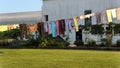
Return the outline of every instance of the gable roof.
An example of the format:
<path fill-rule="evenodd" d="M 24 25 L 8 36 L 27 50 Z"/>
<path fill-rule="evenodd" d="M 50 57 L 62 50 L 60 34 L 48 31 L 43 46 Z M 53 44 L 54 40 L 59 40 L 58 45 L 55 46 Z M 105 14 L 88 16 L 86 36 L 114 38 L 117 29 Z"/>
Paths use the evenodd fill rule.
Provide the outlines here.
<path fill-rule="evenodd" d="M 12 13 L 8 13 L 0 14 L 0 24 L 18 24 L 27 22 L 30 23 L 37 21 L 40 21 L 41 19 L 41 11 L 32 11 L 30 12 L 22 12 Z"/>

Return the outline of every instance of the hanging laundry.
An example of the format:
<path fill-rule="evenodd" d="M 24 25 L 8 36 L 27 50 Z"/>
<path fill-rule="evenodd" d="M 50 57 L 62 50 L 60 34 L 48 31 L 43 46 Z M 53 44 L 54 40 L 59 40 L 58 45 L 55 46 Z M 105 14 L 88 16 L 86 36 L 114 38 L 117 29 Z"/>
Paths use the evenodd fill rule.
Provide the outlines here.
<path fill-rule="evenodd" d="M 56 25 L 54 21 L 51 22 L 52 30 L 52 37 L 57 37 L 56 32 Z"/>
<path fill-rule="evenodd" d="M 7 25 L 8 29 L 7 27 L 8 30 L 19 28 L 19 24 L 11 24 Z"/>
<path fill-rule="evenodd" d="M 83 19 L 86 19 L 87 17 L 87 15 L 83 15 Z"/>
<path fill-rule="evenodd" d="M 55 21 L 56 25 L 56 29 L 57 35 L 60 35 L 59 26 L 59 21 L 57 20 Z"/>
<path fill-rule="evenodd" d="M 37 32 L 37 23 L 36 23 L 33 25 L 27 24 L 29 32 L 32 33 L 33 32 Z"/>
<path fill-rule="evenodd" d="M 112 23 L 112 14 L 111 10 L 106 10 L 106 12 L 109 24 L 111 21 Z"/>
<path fill-rule="evenodd" d="M 71 31 L 72 27 L 71 23 L 72 25 L 72 20 L 70 19 L 65 19 L 65 31 L 68 31 L 66 32 Z"/>
<path fill-rule="evenodd" d="M 51 30 L 52 26 L 51 28 L 51 24 L 52 23 L 48 22 L 48 34 L 52 34 L 52 28 Z"/>
<path fill-rule="evenodd" d="M 107 21 L 106 16 L 106 12 L 104 11 L 102 12 L 101 13 L 101 21 L 102 23 L 106 23 Z"/>
<path fill-rule="evenodd" d="M 45 32 L 48 32 L 48 22 L 44 22 L 44 28 Z"/>
<path fill-rule="evenodd" d="M 82 16 L 78 17 L 81 19 L 84 19 L 84 17 Z"/>
<path fill-rule="evenodd" d="M 112 17 L 115 18 L 117 17 L 116 13 L 116 9 L 111 9 L 112 13 Z"/>
<path fill-rule="evenodd" d="M 87 14 L 86 16 L 85 14 L 86 18 L 90 18 L 91 16 L 91 14 Z"/>
<path fill-rule="evenodd" d="M 101 22 L 101 14 L 102 13 L 98 12 L 96 14 L 96 20 L 97 24 L 100 24 Z"/>
<path fill-rule="evenodd" d="M 120 20 L 120 8 L 117 8 L 117 19 Z"/>
<path fill-rule="evenodd" d="M 14 25 L 8 25 L 8 29 L 7 27 L 8 30 L 14 29 Z"/>
<path fill-rule="evenodd" d="M 78 22 L 76 17 L 73 17 L 73 20 L 76 32 L 80 31 L 79 30 Z"/>
<path fill-rule="evenodd" d="M 1 25 L 0 28 L 0 32 L 7 31 L 8 29 L 7 30 L 7 25 Z"/>
<path fill-rule="evenodd" d="M 21 35 L 20 37 L 23 41 L 24 38 L 27 38 L 27 25 L 25 24 L 20 24 L 19 27 L 20 25 L 20 29 L 21 33 L 20 31 Z"/>
<path fill-rule="evenodd" d="M 90 14 L 90 16 L 95 16 L 95 13 L 91 13 L 93 14 Z"/>
<path fill-rule="evenodd" d="M 64 34 L 65 30 L 65 20 L 63 19 L 61 20 L 59 20 L 59 28 L 60 34 Z"/>
<path fill-rule="evenodd" d="M 38 31 L 40 36 L 43 37 L 45 36 L 44 23 L 45 22 L 39 22 L 37 26 L 38 26 Z"/>

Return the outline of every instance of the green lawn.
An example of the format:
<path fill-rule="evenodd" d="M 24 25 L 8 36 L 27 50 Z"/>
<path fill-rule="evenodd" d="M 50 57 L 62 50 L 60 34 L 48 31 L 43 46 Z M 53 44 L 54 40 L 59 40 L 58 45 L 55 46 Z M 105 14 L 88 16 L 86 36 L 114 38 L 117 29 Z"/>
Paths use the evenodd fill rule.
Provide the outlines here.
<path fill-rule="evenodd" d="M 0 68 L 120 68 L 120 52 L 118 51 L 97 51 L 81 50 L 60 50 L 54 49 L 56 50 L 44 49 L 0 49 Z"/>

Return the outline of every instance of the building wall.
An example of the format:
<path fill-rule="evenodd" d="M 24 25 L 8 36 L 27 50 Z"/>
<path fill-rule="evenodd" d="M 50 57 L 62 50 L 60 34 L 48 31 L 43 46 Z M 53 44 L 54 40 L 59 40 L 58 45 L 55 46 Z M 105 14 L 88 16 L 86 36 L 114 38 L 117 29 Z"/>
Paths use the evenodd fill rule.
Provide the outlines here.
<path fill-rule="evenodd" d="M 49 15 L 49 21 L 57 19 L 69 18 L 75 16 L 83 15 L 85 10 L 92 10 L 92 12 L 97 12 L 104 11 L 104 10 L 113 8 L 112 5 L 112 3 L 115 1 L 111 0 L 107 1 L 109 0 L 86 0 L 88 1 L 84 0 L 68 0 L 70 1 L 66 0 L 49 0 L 47 1 L 43 1 L 43 7 L 42 12 L 43 10 L 43 15 Z"/>
<path fill-rule="evenodd" d="M 73 18 L 71 17 L 77 16 L 84 15 L 84 11 L 87 10 L 92 10 L 92 12 L 99 12 L 107 10 L 105 9 L 110 9 L 120 7 L 120 3 L 119 2 L 120 0 L 108 0 L 110 1 L 106 0 L 47 0 L 43 1 L 42 13 L 44 15 L 42 16 L 47 15 L 48 15 L 49 19 L 48 21 L 56 20 L 57 18 L 57 20 L 60 19 Z M 69 33 L 69 36 L 71 40 L 70 40 L 72 44 L 76 39 L 76 33 L 74 29 L 71 30 L 73 31 Z M 96 24 L 96 19 L 94 15 L 92 18 L 92 24 Z M 84 20 L 81 20 L 77 23 L 84 25 Z M 116 22 L 120 22 L 115 19 L 114 20 Z"/>

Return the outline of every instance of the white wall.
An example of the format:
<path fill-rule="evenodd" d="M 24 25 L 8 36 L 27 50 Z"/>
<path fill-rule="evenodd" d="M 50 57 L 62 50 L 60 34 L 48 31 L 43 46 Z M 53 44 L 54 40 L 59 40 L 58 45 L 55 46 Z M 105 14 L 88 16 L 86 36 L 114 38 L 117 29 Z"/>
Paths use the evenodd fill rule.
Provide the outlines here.
<path fill-rule="evenodd" d="M 56 20 L 60 19 L 71 18 L 75 16 L 77 16 L 84 15 L 84 11 L 87 10 L 92 10 L 92 12 L 99 12 L 107 10 L 105 9 L 110 9 L 120 7 L 120 0 L 50 0 L 46 1 L 43 1 L 43 5 L 42 10 L 43 11 L 42 14 L 44 15 L 48 15 L 49 17 L 49 21 L 55 20 L 58 19 Z M 72 33 L 69 34 L 69 36 L 71 40 L 70 40 L 72 44 L 76 39 L 76 33 L 74 29 L 73 28 Z M 92 24 L 96 24 L 96 19 L 94 15 L 92 18 Z M 81 20 L 77 23 L 84 24 L 84 20 Z M 116 22 L 120 22 L 115 19 L 114 20 Z"/>

